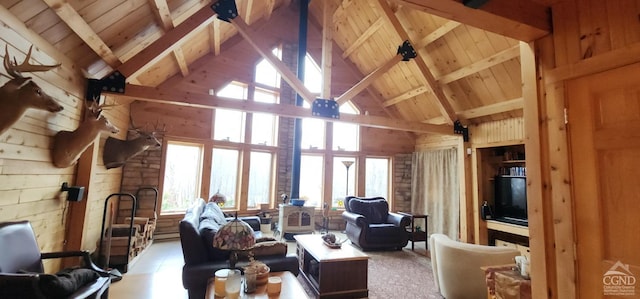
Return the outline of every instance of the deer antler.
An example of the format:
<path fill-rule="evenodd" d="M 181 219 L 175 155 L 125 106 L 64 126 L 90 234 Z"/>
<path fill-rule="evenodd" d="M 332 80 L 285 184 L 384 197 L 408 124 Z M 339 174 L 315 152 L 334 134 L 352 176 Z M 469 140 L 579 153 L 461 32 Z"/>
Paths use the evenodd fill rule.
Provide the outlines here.
<path fill-rule="evenodd" d="M 21 72 L 40 72 L 49 70 L 57 67 L 61 64 L 53 65 L 34 65 L 29 63 L 31 56 L 33 45 L 30 47 L 25 59 L 21 64 L 17 64 L 14 56 L 14 62 L 12 63 L 9 57 L 8 46 L 9 45 L 5 44 L 5 54 L 3 63 L 5 69 L 9 75 L 13 78 L 24 78 L 21 74 Z"/>
<path fill-rule="evenodd" d="M 104 104 L 98 105 L 100 98 L 99 96 L 96 97 L 94 97 L 90 104 L 87 108 L 95 118 L 98 118 L 103 110 L 107 110 L 113 107 L 121 105 L 114 100 L 114 104 L 106 104 L 106 99 Z"/>

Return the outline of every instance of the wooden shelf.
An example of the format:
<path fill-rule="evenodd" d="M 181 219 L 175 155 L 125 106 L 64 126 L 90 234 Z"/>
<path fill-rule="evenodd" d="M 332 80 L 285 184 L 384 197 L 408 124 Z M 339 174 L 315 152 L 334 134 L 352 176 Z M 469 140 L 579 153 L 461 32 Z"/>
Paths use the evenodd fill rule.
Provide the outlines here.
<path fill-rule="evenodd" d="M 507 223 L 502 222 L 494 220 L 487 220 L 487 229 L 488 229 L 505 232 L 521 236 L 528 237 L 529 237 L 529 231 L 528 227 Z"/>

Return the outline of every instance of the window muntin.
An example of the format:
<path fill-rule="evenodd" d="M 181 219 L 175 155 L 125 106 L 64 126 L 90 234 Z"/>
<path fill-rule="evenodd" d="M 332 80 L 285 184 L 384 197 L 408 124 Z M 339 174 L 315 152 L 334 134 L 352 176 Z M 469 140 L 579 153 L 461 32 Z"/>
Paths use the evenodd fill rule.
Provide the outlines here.
<path fill-rule="evenodd" d="M 300 171 L 300 180 L 299 193 L 300 199 L 306 199 L 305 206 L 309 206 L 322 207 L 322 203 L 324 183 L 324 157 L 320 155 L 309 155 L 301 154 Z"/>
<path fill-rule="evenodd" d="M 235 149 L 230 149 L 214 148 L 212 151 L 211 178 L 210 179 L 209 198 L 218 192 L 226 197 L 226 201 L 223 208 L 236 209 L 239 207 L 236 194 L 238 189 L 239 164 L 240 152 Z"/>
<path fill-rule="evenodd" d="M 348 195 L 355 195 L 355 183 L 357 167 L 356 162 L 354 157 L 334 157 L 333 162 L 333 171 L 332 202 L 331 207 L 344 208 L 344 198 Z M 347 168 L 344 162 L 350 162 L 353 164 Z"/>
<path fill-rule="evenodd" d="M 365 196 L 370 197 L 378 196 L 382 197 L 389 198 L 389 192 L 390 174 L 389 170 L 390 160 L 387 158 L 366 158 L 365 165 Z"/>
<path fill-rule="evenodd" d="M 168 142 L 166 150 L 164 175 L 162 195 L 161 214 L 182 213 L 192 204 L 194 200 L 200 197 L 201 167 L 203 149 L 202 145 L 177 142 Z"/>
<path fill-rule="evenodd" d="M 255 208 L 264 203 L 266 204 L 270 202 L 271 196 L 271 183 L 273 164 L 273 154 L 266 152 L 250 152 L 249 180 L 248 193 L 247 208 Z"/>

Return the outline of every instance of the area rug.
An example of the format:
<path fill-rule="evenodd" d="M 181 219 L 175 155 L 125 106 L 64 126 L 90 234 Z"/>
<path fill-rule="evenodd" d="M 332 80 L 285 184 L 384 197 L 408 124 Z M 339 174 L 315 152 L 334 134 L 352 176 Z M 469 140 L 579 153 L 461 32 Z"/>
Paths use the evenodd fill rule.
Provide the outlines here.
<path fill-rule="evenodd" d="M 400 251 L 389 251 L 365 252 L 370 258 L 368 264 L 368 278 L 369 298 L 375 299 L 404 298 L 418 298 L 439 299 L 443 298 L 436 289 L 429 258 L 425 256 L 424 250 L 418 251 L 413 251 L 407 247 Z M 313 293 L 301 274 L 298 278 L 310 297 L 314 298 Z"/>

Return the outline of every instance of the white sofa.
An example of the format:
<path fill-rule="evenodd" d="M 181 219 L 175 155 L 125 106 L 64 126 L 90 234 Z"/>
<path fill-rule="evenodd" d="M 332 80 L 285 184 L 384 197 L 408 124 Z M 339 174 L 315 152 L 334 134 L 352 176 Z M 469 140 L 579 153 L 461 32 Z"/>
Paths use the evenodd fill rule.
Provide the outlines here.
<path fill-rule="evenodd" d="M 484 274 L 480 267 L 485 266 L 515 264 L 514 258 L 520 254 L 516 249 L 501 247 L 479 245 L 466 243 L 455 241 L 443 234 L 431 234 L 430 239 L 431 261 L 435 282 L 442 296 L 447 299 L 478 299 L 487 297 L 487 291 Z"/>

